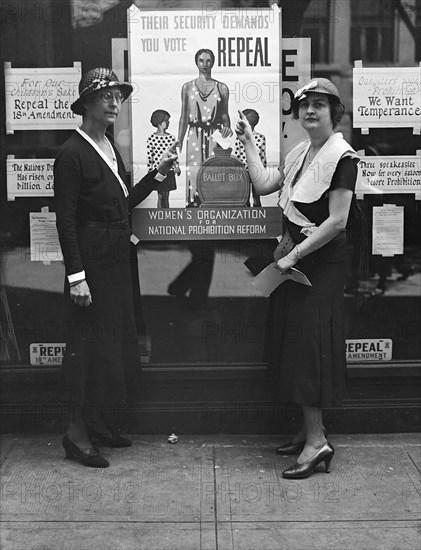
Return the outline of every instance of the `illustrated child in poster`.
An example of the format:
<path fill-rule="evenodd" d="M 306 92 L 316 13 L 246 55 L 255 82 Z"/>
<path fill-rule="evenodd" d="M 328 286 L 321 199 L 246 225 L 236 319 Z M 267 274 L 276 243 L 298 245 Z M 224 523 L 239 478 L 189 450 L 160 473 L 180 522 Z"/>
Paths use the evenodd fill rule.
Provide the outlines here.
<path fill-rule="evenodd" d="M 157 130 L 147 138 L 148 173 L 157 167 L 164 152 L 176 142 L 175 137 L 166 131 L 169 127 L 170 115 L 166 110 L 158 109 L 152 113 L 150 122 Z M 177 162 L 176 168 L 168 173 L 166 178 L 157 187 L 158 199 L 157 208 L 169 208 L 169 192 L 177 188 L 175 174 L 180 175 L 181 172 Z"/>

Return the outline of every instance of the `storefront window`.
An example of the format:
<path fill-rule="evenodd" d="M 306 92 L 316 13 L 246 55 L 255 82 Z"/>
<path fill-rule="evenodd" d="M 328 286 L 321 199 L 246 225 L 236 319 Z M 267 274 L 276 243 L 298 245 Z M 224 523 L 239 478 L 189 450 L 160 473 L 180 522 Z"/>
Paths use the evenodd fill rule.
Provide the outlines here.
<path fill-rule="evenodd" d="M 374 100 L 396 107 L 393 111 L 379 113 L 358 109 L 358 87 L 364 83 L 362 79 L 353 79 L 353 146 L 362 153 L 362 168 L 366 170 L 371 166 L 381 166 L 386 172 L 376 171 L 376 178 L 382 188 L 381 192 L 362 194 L 366 231 L 355 237 L 356 247 L 361 250 L 365 241 L 368 255 L 358 283 L 352 277 L 346 291 L 352 294 L 368 297 L 354 310 L 348 338 L 361 338 L 364 333 L 371 338 L 390 338 L 393 344 L 392 358 L 396 360 L 413 360 L 420 356 L 420 347 L 415 335 L 420 322 L 421 270 L 421 245 L 419 228 L 421 220 L 418 188 L 420 183 L 419 138 L 417 128 L 417 115 L 405 123 L 401 123 L 401 117 L 414 105 L 419 101 L 411 92 L 407 95 L 407 85 L 393 89 L 393 83 L 398 81 L 400 73 L 409 82 L 413 68 L 416 64 L 416 37 L 419 33 L 419 22 L 415 16 L 420 2 L 351 2 L 352 18 L 350 55 L 352 64 L 356 61 L 363 72 L 364 67 L 375 67 L 377 72 L 372 75 L 385 79 L 389 86 L 366 88 L 366 98 L 382 98 Z M 379 250 L 379 231 L 400 234 L 400 250 Z M 361 117 L 375 115 L 366 129 L 360 123 Z M 388 227 L 381 227 L 379 220 L 384 215 L 391 215 Z M 388 122 L 379 122 L 385 113 L 389 116 Z M 395 187 L 395 192 L 390 192 L 387 186 Z M 396 69 L 390 65 L 394 60 Z"/>
<path fill-rule="evenodd" d="M 253 289 L 253 261 L 268 254 L 273 243 L 269 239 L 215 240 L 168 240 L 142 240 L 137 249 L 141 299 L 135 306 L 141 339 L 142 361 L 151 365 L 191 364 L 204 369 L 210 365 L 264 365 L 264 342 L 270 328 L 265 323 L 267 299 Z M 393 346 L 392 361 L 419 361 L 421 356 L 419 340 L 421 285 L 420 196 L 406 191 L 393 193 L 364 193 L 358 198 L 361 210 L 350 239 L 347 286 L 344 290 L 348 340 L 391 339 Z M 364 129 L 353 127 L 354 86 L 352 73 L 355 61 L 380 68 L 417 67 L 419 63 L 420 1 L 400 2 L 398 10 L 394 1 L 340 1 L 341 9 L 337 10 L 334 0 L 309 1 L 301 22 L 301 36 L 312 38 L 312 76 L 326 76 L 339 85 L 347 113 L 339 129 L 368 162 L 372 157 L 391 157 L 398 163 L 401 157 L 419 157 L 419 136 L 412 127 L 387 126 Z M 20 197 L 7 201 L 7 156 L 31 159 L 53 159 L 61 145 L 70 134 L 70 130 L 30 130 L 1 135 L 1 205 L 2 275 L 0 283 L 1 311 L 1 338 L 0 359 L 4 365 L 31 364 L 32 344 L 43 342 L 59 346 L 64 343 L 61 324 L 64 269 L 61 261 L 31 262 L 29 214 L 47 207 L 53 213 L 54 205 L 52 197 Z M 52 74 L 58 66 L 70 67 L 78 60 L 84 69 L 112 63 L 111 39 L 117 36 L 127 44 L 126 10 L 121 7 L 103 13 L 99 21 L 76 24 L 71 18 L 71 2 L 63 2 L 69 10 L 57 22 L 31 18 L 24 10 L 33 3 L 23 1 L 21 12 L 10 11 L 1 21 L 2 61 L 11 63 L 13 67 L 50 67 Z M 393 222 L 402 221 L 402 253 L 382 254 L 372 252 L 381 228 L 373 233 L 374 224 L 378 222 L 379 208 L 390 207 Z M 130 173 L 129 119 L 123 132 L 115 137 L 126 154 L 127 168 Z M 419 165 L 415 164 L 408 176 L 400 165 L 391 178 L 408 178 L 419 186 Z M 170 132 L 177 134 L 180 105 L 179 90 L 175 99 Z M 2 77 L 1 124 L 6 128 L 4 75 Z M 190 69 L 188 76 L 176 75 L 181 84 L 195 74 Z M 124 75 L 119 66 L 119 77 L 141 79 L 143 75 Z M 159 11 L 158 3 L 149 2 L 147 7 Z M 186 285 L 181 275 L 187 268 Z M 283 35 L 289 35 L 286 20 Z M 256 93 L 256 88 L 248 87 L 249 94 Z M 179 8 L 178 2 L 170 2 L 171 7 Z M 347 8 L 351 18 L 343 18 Z M 286 62 L 291 63 L 290 47 Z M 238 92 L 234 85 L 231 92 L 233 96 Z M 292 69 L 288 65 L 285 71 L 289 75 Z"/>

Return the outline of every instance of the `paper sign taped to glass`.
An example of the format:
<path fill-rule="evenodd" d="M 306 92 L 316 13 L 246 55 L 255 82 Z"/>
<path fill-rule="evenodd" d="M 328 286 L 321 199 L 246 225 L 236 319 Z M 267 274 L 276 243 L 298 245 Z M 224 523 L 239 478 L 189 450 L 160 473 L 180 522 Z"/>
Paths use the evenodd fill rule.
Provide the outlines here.
<path fill-rule="evenodd" d="M 277 262 L 273 262 L 260 272 L 252 281 L 252 285 L 262 294 L 267 297 L 281 284 L 287 280 L 292 280 L 298 283 L 308 286 L 312 286 L 311 283 L 304 273 L 295 268 L 291 268 L 288 273 L 283 274 L 275 267 Z"/>

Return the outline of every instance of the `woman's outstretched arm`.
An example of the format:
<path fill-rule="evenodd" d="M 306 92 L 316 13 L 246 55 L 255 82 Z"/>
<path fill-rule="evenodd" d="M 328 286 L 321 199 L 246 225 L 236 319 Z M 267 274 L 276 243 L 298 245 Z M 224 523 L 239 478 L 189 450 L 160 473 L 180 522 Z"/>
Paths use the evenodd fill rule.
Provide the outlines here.
<path fill-rule="evenodd" d="M 261 160 L 258 148 L 255 142 L 251 127 L 246 117 L 239 110 L 239 119 L 236 126 L 236 132 L 239 139 L 243 143 L 247 159 L 249 174 L 257 194 L 262 195 L 267 195 L 279 190 L 283 181 L 283 171 L 277 171 L 271 179 L 268 170 L 264 166 Z"/>

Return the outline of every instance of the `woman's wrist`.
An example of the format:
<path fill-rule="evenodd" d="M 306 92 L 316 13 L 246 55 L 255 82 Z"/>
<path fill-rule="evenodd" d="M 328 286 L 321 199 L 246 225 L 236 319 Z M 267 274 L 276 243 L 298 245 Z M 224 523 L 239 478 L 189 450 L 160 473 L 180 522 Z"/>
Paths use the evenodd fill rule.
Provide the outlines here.
<path fill-rule="evenodd" d="M 87 279 L 79 279 L 81 280 L 74 281 L 70 283 L 69 284 L 70 288 L 71 287 L 75 286 L 85 281 Z"/>
<path fill-rule="evenodd" d="M 302 259 L 303 255 L 302 249 L 300 244 L 297 244 L 294 249 L 295 250 L 295 254 L 297 259 L 297 261 L 301 259 Z"/>
<path fill-rule="evenodd" d="M 303 257 L 301 246 L 298 243 L 289 253 L 287 256 L 290 259 L 296 263 Z"/>

